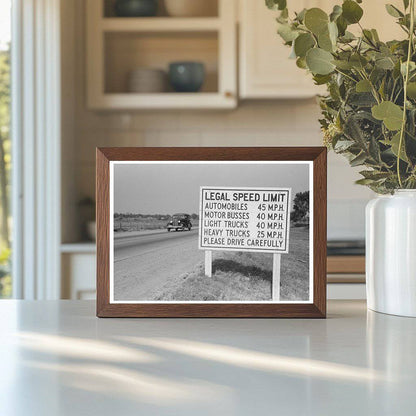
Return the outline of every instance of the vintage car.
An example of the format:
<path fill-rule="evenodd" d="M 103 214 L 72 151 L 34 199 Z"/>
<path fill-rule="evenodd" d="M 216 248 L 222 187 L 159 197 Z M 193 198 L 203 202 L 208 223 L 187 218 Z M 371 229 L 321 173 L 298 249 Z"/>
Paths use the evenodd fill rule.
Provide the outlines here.
<path fill-rule="evenodd" d="M 189 214 L 182 213 L 178 213 L 173 215 L 170 221 L 168 222 L 167 226 L 167 230 L 169 233 L 172 229 L 177 231 L 182 230 L 186 230 L 191 231 L 192 227 L 191 218 Z"/>

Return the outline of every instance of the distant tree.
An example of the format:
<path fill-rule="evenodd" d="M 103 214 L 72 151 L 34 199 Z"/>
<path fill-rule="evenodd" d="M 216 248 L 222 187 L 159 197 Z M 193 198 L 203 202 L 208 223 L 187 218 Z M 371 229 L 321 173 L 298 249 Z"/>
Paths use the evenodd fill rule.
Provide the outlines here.
<path fill-rule="evenodd" d="M 304 192 L 300 192 L 295 195 L 293 209 L 291 216 L 292 221 L 297 222 L 306 222 L 309 218 L 309 190 Z"/>
<path fill-rule="evenodd" d="M 10 245 L 9 220 L 9 207 L 11 158 L 10 149 L 11 151 L 10 128 L 10 43 L 4 49 L 4 45 L 0 45 L 0 298 L 9 297 L 12 291 L 12 287 L 10 273 L 10 256 L 11 252 Z"/>
<path fill-rule="evenodd" d="M 0 50 L 0 193 L 1 211 L 0 215 L 1 239 L 6 248 L 10 248 L 9 227 L 8 223 L 9 215 L 9 177 L 11 161 L 10 156 L 10 70 L 10 47 L 5 50 Z"/>
<path fill-rule="evenodd" d="M 192 214 L 191 215 L 191 219 L 195 220 L 199 219 L 199 218 L 198 214 L 194 213 Z"/>

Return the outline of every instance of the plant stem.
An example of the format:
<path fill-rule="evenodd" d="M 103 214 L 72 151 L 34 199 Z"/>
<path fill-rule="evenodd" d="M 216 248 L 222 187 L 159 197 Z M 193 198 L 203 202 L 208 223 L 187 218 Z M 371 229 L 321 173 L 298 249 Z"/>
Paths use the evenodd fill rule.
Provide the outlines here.
<path fill-rule="evenodd" d="M 369 82 L 371 88 L 372 94 L 378 104 L 380 104 L 380 102 L 377 91 L 366 73 L 364 68 L 361 68 L 363 69 L 359 72 L 362 77 Z"/>
<path fill-rule="evenodd" d="M 357 83 L 357 80 L 347 74 L 343 72 L 337 68 L 335 68 L 335 71 L 343 75 L 351 80 L 356 83 Z"/>
<path fill-rule="evenodd" d="M 400 132 L 400 137 L 398 150 L 397 161 L 397 172 L 398 180 L 400 188 L 403 188 L 400 170 L 400 158 L 402 150 L 404 135 L 406 124 L 407 93 L 407 86 L 409 78 L 409 70 L 413 47 L 414 25 L 414 4 L 415 0 L 410 0 L 410 25 L 408 47 L 408 51 L 406 63 L 406 70 L 404 78 L 404 88 L 403 86 L 404 94 L 404 107 L 403 111 L 402 124 Z"/>

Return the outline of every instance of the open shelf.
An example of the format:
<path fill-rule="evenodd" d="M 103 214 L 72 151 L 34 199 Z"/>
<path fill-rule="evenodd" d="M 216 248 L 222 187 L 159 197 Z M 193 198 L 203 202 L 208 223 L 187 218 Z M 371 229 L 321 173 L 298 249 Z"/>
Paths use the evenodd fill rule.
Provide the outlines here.
<path fill-rule="evenodd" d="M 115 17 L 101 19 L 100 25 L 102 30 L 107 31 L 113 31 L 124 32 L 128 31 L 147 32 L 186 31 L 215 31 L 219 30 L 221 22 L 219 18 L 215 17 L 191 18 L 177 18 L 165 17 L 143 18 L 123 18 Z"/>
<path fill-rule="evenodd" d="M 167 78 L 169 64 L 176 61 L 195 61 L 204 63 L 206 75 L 201 91 L 189 94 L 190 96 L 195 95 L 218 92 L 218 41 L 216 33 L 199 33 L 166 32 L 160 33 L 113 32 L 105 34 L 104 48 L 105 66 L 104 64 L 105 81 L 104 90 L 106 94 L 132 93 L 128 91 L 128 78 L 131 71 L 140 68 L 149 68 L 163 70 Z M 167 82 L 166 91 L 157 94 L 170 94 L 175 93 Z"/>
<path fill-rule="evenodd" d="M 126 93 L 122 94 L 104 94 L 100 101 L 99 106 L 104 109 L 116 108 L 129 110 L 130 109 L 222 109 L 230 109 L 235 107 L 233 97 L 221 96 L 216 93 L 171 93 L 143 94 Z"/>
<path fill-rule="evenodd" d="M 204 16 L 206 17 L 218 17 L 219 6 L 218 6 L 219 0 L 205 0 L 203 5 L 205 8 Z M 116 0 L 104 0 L 102 9 L 101 14 L 102 17 L 107 18 L 115 17 L 115 6 Z M 159 0 L 158 5 L 157 18 L 162 16 L 167 17 L 174 19 L 176 17 L 169 16 L 167 8 L 165 4 L 165 0 Z M 123 17 L 124 20 L 133 18 L 127 17 Z M 146 19 L 153 19 L 153 17 L 146 17 Z M 103 0 L 94 0 L 98 2 Z M 203 17 L 203 16 L 195 16 L 198 17 Z M 174 0 L 172 1 L 178 1 Z M 226 1 L 232 1 L 228 0 Z"/>
<path fill-rule="evenodd" d="M 87 103 L 89 108 L 102 110 L 125 109 L 222 109 L 236 108 L 237 103 L 236 42 L 236 30 L 229 29 L 236 26 L 235 3 L 229 0 L 214 0 L 217 9 L 216 16 L 206 17 L 167 17 L 163 10 L 155 17 L 114 17 L 114 0 L 87 0 Z M 129 92 L 128 84 L 129 74 L 133 71 L 144 68 L 162 70 L 168 75 L 169 63 L 187 61 L 200 62 L 204 64 L 206 76 L 201 90 L 194 93 L 177 93 L 168 85 L 159 92 L 153 93 L 143 93 Z M 139 88 L 142 92 L 150 89 Z"/>

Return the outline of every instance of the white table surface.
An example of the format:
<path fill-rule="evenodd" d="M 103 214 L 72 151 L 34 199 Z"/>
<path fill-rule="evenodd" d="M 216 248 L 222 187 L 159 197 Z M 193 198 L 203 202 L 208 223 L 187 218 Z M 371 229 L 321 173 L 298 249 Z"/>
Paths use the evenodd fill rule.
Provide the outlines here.
<path fill-rule="evenodd" d="M 94 302 L 82 301 L 33 302 L 25 301 L 0 301 L 0 416 L 131 415 L 198 415 L 253 415 L 257 416 L 280 415 L 350 415 L 416 415 L 416 319 L 395 317 L 366 311 L 365 303 L 358 301 L 330 301 L 328 320 L 201 319 L 96 319 Z"/>

